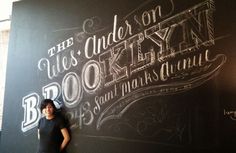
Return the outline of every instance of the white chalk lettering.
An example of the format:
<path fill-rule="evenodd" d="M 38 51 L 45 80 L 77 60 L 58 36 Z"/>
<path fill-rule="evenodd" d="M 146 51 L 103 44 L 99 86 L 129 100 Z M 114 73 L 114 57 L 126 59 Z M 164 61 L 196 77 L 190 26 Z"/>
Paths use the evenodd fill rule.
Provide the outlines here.
<path fill-rule="evenodd" d="M 28 131 L 28 130 L 33 128 L 37 126 L 37 122 L 39 119 L 40 115 L 39 106 L 38 108 L 39 100 L 39 95 L 37 93 L 33 93 L 27 96 L 23 97 L 22 102 L 22 106 L 24 109 L 24 119 L 21 126 L 21 130 L 24 132 Z"/>

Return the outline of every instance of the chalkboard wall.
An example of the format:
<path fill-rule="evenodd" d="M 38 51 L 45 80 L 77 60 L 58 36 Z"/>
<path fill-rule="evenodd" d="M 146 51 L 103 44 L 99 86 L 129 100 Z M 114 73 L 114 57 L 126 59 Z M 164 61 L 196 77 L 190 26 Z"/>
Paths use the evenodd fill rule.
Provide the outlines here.
<path fill-rule="evenodd" d="M 235 13 L 236 2 L 232 0 L 223 1 L 219 0 L 135 0 L 131 1 L 93 0 L 88 1 L 76 0 L 51 0 L 14 2 L 13 8 L 7 70 L 2 133 L 1 138 L 1 153 L 34 153 L 37 149 L 37 123 L 41 116 L 38 106 L 43 98 L 52 98 L 60 112 L 68 119 L 72 139 L 67 149 L 67 153 L 174 153 L 193 152 L 205 153 L 215 152 L 224 153 L 234 149 L 236 144 L 236 92 L 236 78 Z"/>

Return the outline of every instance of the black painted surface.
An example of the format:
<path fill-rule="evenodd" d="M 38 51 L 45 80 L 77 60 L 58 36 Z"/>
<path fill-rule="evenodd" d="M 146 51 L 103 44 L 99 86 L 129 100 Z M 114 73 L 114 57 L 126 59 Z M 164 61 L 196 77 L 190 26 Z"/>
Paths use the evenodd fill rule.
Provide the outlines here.
<path fill-rule="evenodd" d="M 212 1 L 197 0 L 189 1 L 185 0 L 133 1 L 117 1 L 99 0 L 83 1 L 69 0 L 65 1 L 59 0 L 23 1 L 14 3 L 9 47 L 3 120 L 0 149 L 2 153 L 31 153 L 36 152 L 38 140 L 36 127 L 39 116 L 36 107 L 45 95 L 47 87 L 53 85 L 60 90 L 55 100 L 62 108 L 71 125 L 72 139 L 67 149 L 68 153 L 154 153 L 211 152 L 224 153 L 235 148 L 235 123 L 236 116 L 235 93 L 236 89 L 235 50 L 235 1 L 231 0 L 223 1 L 218 0 Z M 188 59 L 196 60 L 195 66 L 170 73 L 166 80 L 160 69 L 168 64 Z M 155 31 L 159 31 L 159 37 L 155 36 L 157 40 L 166 33 L 170 34 L 162 46 L 169 55 L 171 50 L 182 53 L 162 59 L 158 59 L 161 47 L 147 36 Z M 85 54 L 86 41 L 89 45 L 88 50 L 92 52 L 93 40 L 104 37 L 108 38 L 109 32 L 111 36 L 107 48 L 101 46 L 100 52 Z M 45 57 L 51 63 L 59 74 L 52 74 L 44 69 Z M 48 50 L 63 42 L 68 47 L 61 50 Z M 88 76 L 84 75 L 90 63 L 92 67 Z M 209 61 L 204 61 L 207 49 L 209 53 Z M 193 39 L 196 37 L 209 39 L 203 40 Z M 119 39 L 118 32 L 120 27 L 120 35 L 124 38 Z M 126 74 L 121 73 L 124 66 Z M 172 27 L 173 32 L 171 36 L 171 29 L 163 30 Z M 181 47 L 186 49 L 187 53 L 180 49 Z M 63 68 L 63 59 L 67 68 Z M 201 31 L 199 25 L 205 27 Z M 148 55 L 154 49 L 154 54 Z M 54 93 L 49 92 L 49 98 Z M 128 91 L 128 84 L 132 88 Z M 144 54 L 138 54 L 139 50 Z M 199 33 L 192 34 L 198 30 Z M 109 74 L 114 78 L 109 78 Z M 193 33 L 189 31 L 189 27 Z"/>

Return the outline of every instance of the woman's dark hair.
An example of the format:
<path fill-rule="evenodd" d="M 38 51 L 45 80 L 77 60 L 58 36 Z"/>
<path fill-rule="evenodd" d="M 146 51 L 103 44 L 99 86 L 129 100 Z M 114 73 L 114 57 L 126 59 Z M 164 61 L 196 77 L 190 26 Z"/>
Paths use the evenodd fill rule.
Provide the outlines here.
<path fill-rule="evenodd" d="M 51 105 L 54 109 L 54 114 L 55 112 L 57 108 L 56 108 L 54 103 L 53 100 L 49 99 L 43 99 L 41 102 L 40 109 L 41 113 L 43 109 L 46 108 L 47 105 L 50 104 L 51 104 Z"/>

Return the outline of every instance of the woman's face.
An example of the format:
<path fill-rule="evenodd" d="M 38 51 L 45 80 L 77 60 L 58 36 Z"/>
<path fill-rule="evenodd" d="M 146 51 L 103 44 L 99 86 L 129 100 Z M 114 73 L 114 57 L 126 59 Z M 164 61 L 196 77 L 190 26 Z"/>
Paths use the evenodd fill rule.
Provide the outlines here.
<path fill-rule="evenodd" d="M 51 104 L 47 104 L 45 108 L 43 110 L 44 115 L 47 117 L 52 117 L 54 114 L 54 109 L 52 105 Z"/>

